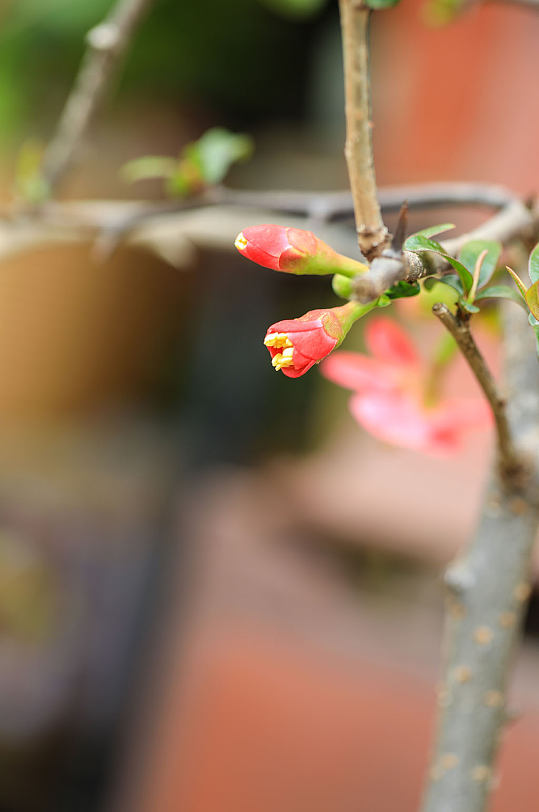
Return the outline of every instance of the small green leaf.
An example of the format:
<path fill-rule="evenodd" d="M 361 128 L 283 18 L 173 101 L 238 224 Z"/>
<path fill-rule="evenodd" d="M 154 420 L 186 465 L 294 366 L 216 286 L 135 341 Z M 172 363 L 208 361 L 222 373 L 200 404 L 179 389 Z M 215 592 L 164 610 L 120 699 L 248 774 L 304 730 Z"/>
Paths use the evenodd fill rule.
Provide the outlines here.
<path fill-rule="evenodd" d="M 415 233 L 422 235 L 426 237 L 430 237 L 446 232 L 455 228 L 455 225 L 451 223 L 445 223 L 425 228 Z"/>
<path fill-rule="evenodd" d="M 466 243 L 462 248 L 459 254 L 459 259 L 472 275 L 478 259 L 482 252 L 488 251 L 482 262 L 477 289 L 480 289 L 489 282 L 496 268 L 501 252 L 501 246 L 498 242 L 482 240 L 474 240 Z"/>
<path fill-rule="evenodd" d="M 526 300 L 527 290 L 522 281 L 516 273 L 508 266 L 505 267 L 513 279 L 523 299 Z"/>
<path fill-rule="evenodd" d="M 443 250 L 441 245 L 437 242 L 428 238 L 424 234 L 418 233 L 419 234 L 410 235 L 406 240 L 404 246 L 405 250 L 418 252 L 427 250 L 431 250 L 437 252 L 442 252 Z"/>
<path fill-rule="evenodd" d="M 533 284 L 539 281 L 539 242 L 531 252 L 529 260 L 529 276 Z"/>
<path fill-rule="evenodd" d="M 433 251 L 441 256 L 452 265 L 460 278 L 464 290 L 467 294 L 472 287 L 473 281 L 473 276 L 463 264 L 458 260 L 446 253 L 440 244 L 428 238 L 421 234 L 412 235 L 406 240 L 405 249 L 418 253 L 425 251 Z"/>
<path fill-rule="evenodd" d="M 513 301 L 526 309 L 524 302 L 520 294 L 515 289 L 515 288 L 508 285 L 494 285 L 482 289 L 475 299 L 477 301 L 492 298 L 504 298 Z"/>
<path fill-rule="evenodd" d="M 536 350 L 538 358 L 539 360 L 539 324 L 534 326 L 534 329 L 536 341 Z"/>
<path fill-rule="evenodd" d="M 461 283 L 465 292 L 468 293 L 472 286 L 473 280 L 473 276 L 463 264 L 459 261 L 447 254 L 441 253 L 442 256 L 450 263 L 457 273 Z"/>
<path fill-rule="evenodd" d="M 480 308 L 469 302 L 463 298 L 459 298 L 458 302 L 459 306 L 470 314 L 474 314 L 480 312 Z"/>
<path fill-rule="evenodd" d="M 537 319 L 539 319 L 539 282 L 535 282 L 526 292 L 526 302 L 532 315 Z"/>
<path fill-rule="evenodd" d="M 121 172 L 122 178 L 128 182 L 136 182 L 141 180 L 161 178 L 166 179 L 173 175 L 177 167 L 177 161 L 172 158 L 164 156 L 144 156 L 130 161 L 123 165 Z"/>
<path fill-rule="evenodd" d="M 415 296 L 419 294 L 421 289 L 418 282 L 412 283 L 404 281 L 400 281 L 385 291 L 385 295 L 392 299 Z"/>
<path fill-rule="evenodd" d="M 233 163 L 246 159 L 251 155 L 253 147 L 252 140 L 248 136 L 231 133 L 223 128 L 216 127 L 209 130 L 197 141 L 187 145 L 182 153 L 182 157 L 197 166 L 205 182 L 209 185 L 215 185 L 222 181 Z"/>
<path fill-rule="evenodd" d="M 15 184 L 17 195 L 25 201 L 31 204 L 41 203 L 49 196 L 50 190 L 47 182 L 41 172 L 44 150 L 43 144 L 36 139 L 30 138 L 23 143 L 17 156 Z"/>
<path fill-rule="evenodd" d="M 405 242 L 404 246 L 405 250 L 417 250 L 415 246 L 418 246 L 419 250 L 427 248 L 427 244 L 421 239 L 416 238 L 429 238 L 433 236 L 455 228 L 454 224 L 448 223 L 432 226 L 410 235 Z M 434 250 L 443 251 L 442 247 L 437 241 L 429 241 L 428 247 Z"/>
<path fill-rule="evenodd" d="M 449 286 L 455 290 L 460 294 L 463 295 L 464 291 L 460 278 L 455 274 L 447 274 L 436 280 L 441 283 Z"/>
<path fill-rule="evenodd" d="M 430 291 L 438 284 L 442 282 L 442 278 L 435 276 L 430 276 L 423 279 L 423 287 L 426 291 Z"/>

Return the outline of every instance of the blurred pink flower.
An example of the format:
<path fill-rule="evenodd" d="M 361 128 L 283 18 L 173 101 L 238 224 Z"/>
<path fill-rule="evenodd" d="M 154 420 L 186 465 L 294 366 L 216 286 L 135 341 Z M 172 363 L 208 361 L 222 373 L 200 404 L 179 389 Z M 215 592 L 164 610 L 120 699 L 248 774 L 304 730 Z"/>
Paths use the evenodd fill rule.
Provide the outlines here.
<path fill-rule="evenodd" d="M 488 428 L 492 423 L 492 414 L 486 399 L 479 394 L 473 398 L 451 397 L 432 398 L 432 369 L 419 354 L 405 332 L 393 321 L 385 317 L 378 317 L 368 322 L 364 337 L 372 357 L 345 351 L 336 353 L 322 363 L 321 372 L 330 380 L 355 392 L 349 404 L 352 415 L 367 431 L 387 443 L 435 455 L 452 453 L 460 448 L 463 438 L 469 431 Z"/>

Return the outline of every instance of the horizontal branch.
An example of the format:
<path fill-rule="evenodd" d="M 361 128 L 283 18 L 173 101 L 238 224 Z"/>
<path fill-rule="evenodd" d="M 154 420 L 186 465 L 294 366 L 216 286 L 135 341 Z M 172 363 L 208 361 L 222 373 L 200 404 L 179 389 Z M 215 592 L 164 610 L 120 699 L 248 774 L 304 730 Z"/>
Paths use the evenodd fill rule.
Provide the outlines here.
<path fill-rule="evenodd" d="M 200 205 L 221 204 L 248 206 L 305 216 L 320 221 L 329 221 L 351 219 L 354 215 L 353 197 L 349 191 L 307 191 L 303 192 L 284 190 L 247 190 L 218 187 L 209 191 L 199 199 Z M 490 184 L 450 182 L 446 183 L 414 184 L 381 188 L 379 192 L 379 202 L 384 213 L 398 212 L 405 201 L 410 209 L 427 209 L 446 206 L 476 206 L 500 209 L 519 199 L 516 195 L 502 186 Z M 190 207 L 196 200 L 173 204 L 178 208 Z"/>
<path fill-rule="evenodd" d="M 37 246 L 69 241 L 96 241 L 105 255 L 119 243 L 143 245 L 173 264 L 182 264 L 184 257 L 193 251 L 193 247 L 213 247 L 232 250 L 234 236 L 245 227 L 266 221 L 303 228 L 315 227 L 305 216 L 304 193 L 278 193 L 282 198 L 272 198 L 271 203 L 275 208 L 259 208 L 265 196 L 240 190 L 212 190 L 212 201 L 199 199 L 180 204 L 176 201 L 154 202 L 147 201 L 85 200 L 66 202 L 49 201 L 32 214 L 15 214 L 0 220 L 0 259 Z M 539 208 L 529 209 L 500 187 L 478 186 L 466 184 L 445 184 L 423 187 L 395 187 L 381 191 L 381 196 L 395 210 L 406 197 L 412 200 L 412 207 L 428 208 L 439 201 L 450 202 L 453 188 L 455 205 L 483 205 L 498 209 L 509 196 L 510 201 L 502 210 L 472 232 L 444 243 L 444 247 L 453 254 L 464 241 L 488 234 L 490 238 L 507 242 L 519 236 L 532 238 L 539 228 Z M 413 279 L 445 269 L 444 261 L 432 254 L 425 254 L 420 260 L 415 254 L 405 253 L 406 264 L 398 254 L 375 259 L 370 270 L 359 281 L 358 297 L 370 301 L 401 278 Z M 353 230 L 338 220 L 322 218 L 316 228 L 317 234 L 342 253 L 354 256 L 357 246 Z M 330 193 L 328 199 L 335 212 L 336 193 Z M 318 198 L 326 206 L 326 194 Z M 309 206 L 316 198 L 308 195 Z"/>

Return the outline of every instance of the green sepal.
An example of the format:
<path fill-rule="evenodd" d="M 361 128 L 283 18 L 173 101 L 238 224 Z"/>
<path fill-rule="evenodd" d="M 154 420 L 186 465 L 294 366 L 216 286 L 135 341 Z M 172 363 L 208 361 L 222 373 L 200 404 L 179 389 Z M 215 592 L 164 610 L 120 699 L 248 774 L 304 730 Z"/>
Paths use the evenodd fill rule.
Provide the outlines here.
<path fill-rule="evenodd" d="M 335 274 L 332 279 L 332 288 L 334 293 L 341 298 L 345 299 L 349 299 L 352 297 L 354 290 L 354 284 L 353 279 L 350 278 L 341 274 Z"/>

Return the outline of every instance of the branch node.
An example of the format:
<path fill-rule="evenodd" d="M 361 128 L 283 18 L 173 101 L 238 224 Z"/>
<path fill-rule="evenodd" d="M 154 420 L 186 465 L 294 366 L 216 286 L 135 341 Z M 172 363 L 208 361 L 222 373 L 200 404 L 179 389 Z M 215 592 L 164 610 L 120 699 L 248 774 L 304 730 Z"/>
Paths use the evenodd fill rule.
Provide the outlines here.
<path fill-rule="evenodd" d="M 110 22 L 104 22 L 92 28 L 87 34 L 86 37 L 87 44 L 92 48 L 97 51 L 103 52 L 112 51 L 117 48 L 120 42 L 120 32 L 117 25 Z"/>
<path fill-rule="evenodd" d="M 469 565 L 460 562 L 450 566 L 446 571 L 444 575 L 444 582 L 447 588 L 456 596 L 460 597 L 475 586 L 475 576 Z"/>

